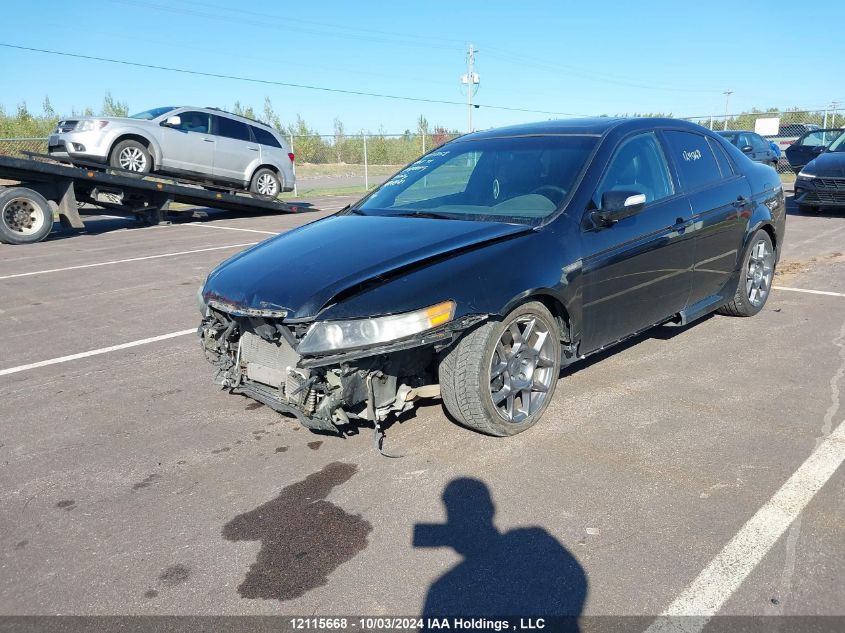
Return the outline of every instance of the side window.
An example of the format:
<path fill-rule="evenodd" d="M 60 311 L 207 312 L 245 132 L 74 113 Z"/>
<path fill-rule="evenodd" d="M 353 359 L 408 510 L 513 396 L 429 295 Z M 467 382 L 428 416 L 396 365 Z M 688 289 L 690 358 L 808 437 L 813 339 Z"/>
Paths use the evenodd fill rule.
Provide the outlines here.
<path fill-rule="evenodd" d="M 722 176 L 716 159 L 705 137 L 694 132 L 676 131 L 666 131 L 665 136 L 669 152 L 672 156 L 678 169 L 682 186 L 689 190 L 697 188 L 720 180 Z"/>
<path fill-rule="evenodd" d="M 745 133 L 741 133 L 738 137 L 737 147 L 741 148 L 750 146 L 753 147 L 753 143 L 750 135 Z"/>
<path fill-rule="evenodd" d="M 267 146 L 270 146 L 278 148 L 282 148 L 277 138 L 268 130 L 255 126 L 250 126 L 257 143 Z"/>
<path fill-rule="evenodd" d="M 655 135 L 650 132 L 625 140 L 617 150 L 596 193 L 596 203 L 600 203 L 602 195 L 609 191 L 634 191 L 644 194 L 648 203 L 670 196 L 674 193 L 672 183 L 667 164 Z"/>
<path fill-rule="evenodd" d="M 816 131 L 814 131 L 804 136 L 800 142 L 800 146 L 820 146 L 825 144 L 825 133 Z"/>
<path fill-rule="evenodd" d="M 178 114 L 181 120 L 180 124 L 172 129 L 178 129 L 178 130 L 208 134 L 210 127 L 210 115 L 206 113 L 194 111 L 185 111 Z"/>
<path fill-rule="evenodd" d="M 708 141 L 715 156 L 723 177 L 728 177 L 734 174 L 733 167 L 723 148 L 717 140 L 710 138 Z"/>
<path fill-rule="evenodd" d="M 250 141 L 251 139 L 249 127 L 246 123 L 225 117 L 214 115 L 217 123 L 216 132 L 217 135 L 243 141 Z"/>
<path fill-rule="evenodd" d="M 756 151 L 767 151 L 771 149 L 770 144 L 757 134 L 753 134 L 751 137 L 752 145 Z"/>

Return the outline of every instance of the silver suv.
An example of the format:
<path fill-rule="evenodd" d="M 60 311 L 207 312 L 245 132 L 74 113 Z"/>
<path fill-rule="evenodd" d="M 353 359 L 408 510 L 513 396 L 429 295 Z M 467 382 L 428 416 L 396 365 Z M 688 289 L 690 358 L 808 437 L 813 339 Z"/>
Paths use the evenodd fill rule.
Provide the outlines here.
<path fill-rule="evenodd" d="M 281 191 L 291 191 L 294 185 L 293 154 L 287 142 L 274 129 L 259 122 L 213 108 L 177 107 L 159 107 L 128 117 L 87 117 L 60 121 L 55 131 L 48 139 L 49 153 L 54 156 L 104 163 L 114 167 L 142 173 L 156 173 L 198 178 L 216 183 L 238 186 L 265 197 L 276 197 Z"/>

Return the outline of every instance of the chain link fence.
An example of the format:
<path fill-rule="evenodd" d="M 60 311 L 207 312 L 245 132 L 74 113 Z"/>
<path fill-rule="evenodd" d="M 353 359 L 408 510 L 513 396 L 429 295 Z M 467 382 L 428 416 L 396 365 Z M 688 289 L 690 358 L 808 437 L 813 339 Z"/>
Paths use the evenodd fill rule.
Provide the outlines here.
<path fill-rule="evenodd" d="M 363 193 L 384 181 L 391 175 L 428 151 L 458 136 L 439 129 L 431 133 L 373 134 L 296 135 L 284 134 L 296 155 L 295 167 L 297 178 L 296 196 L 330 194 L 354 194 Z M 793 173 L 785 155 L 785 148 L 812 126 L 823 128 L 845 128 L 845 114 L 835 110 L 825 111 L 803 111 L 795 110 L 742 113 L 733 115 L 713 115 L 685 118 L 715 131 L 755 131 L 778 147 L 780 154 L 777 169 L 788 180 Z M 47 138 L 0 138 L 0 155 L 22 156 L 24 152 L 47 153 Z"/>
<path fill-rule="evenodd" d="M 7 156 L 23 156 L 24 152 L 41 153 L 43 154 L 47 152 L 47 138 L 10 138 L 8 139 L 0 139 L 0 155 Z"/>

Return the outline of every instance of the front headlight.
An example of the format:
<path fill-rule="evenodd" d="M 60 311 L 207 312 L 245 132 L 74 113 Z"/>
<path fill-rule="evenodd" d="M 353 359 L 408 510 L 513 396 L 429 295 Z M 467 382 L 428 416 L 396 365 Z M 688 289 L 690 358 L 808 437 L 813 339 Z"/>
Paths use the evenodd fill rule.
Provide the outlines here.
<path fill-rule="evenodd" d="M 209 314 L 209 310 L 208 305 L 205 301 L 203 295 L 203 289 L 204 285 L 201 284 L 197 291 L 196 296 L 197 305 L 200 312 L 205 319 Z"/>
<path fill-rule="evenodd" d="M 798 178 L 804 178 L 811 179 L 816 177 L 816 175 L 808 172 L 803 169 L 798 173 Z"/>
<path fill-rule="evenodd" d="M 310 328 L 296 350 L 301 354 L 311 354 L 343 350 L 386 343 L 428 330 L 451 321 L 454 317 L 456 305 L 454 301 L 448 301 L 413 312 L 374 318 L 339 321 L 317 321 Z"/>
<path fill-rule="evenodd" d="M 86 132 L 91 131 L 100 130 L 107 126 L 109 122 L 101 120 L 81 120 L 74 131 L 79 132 Z"/>

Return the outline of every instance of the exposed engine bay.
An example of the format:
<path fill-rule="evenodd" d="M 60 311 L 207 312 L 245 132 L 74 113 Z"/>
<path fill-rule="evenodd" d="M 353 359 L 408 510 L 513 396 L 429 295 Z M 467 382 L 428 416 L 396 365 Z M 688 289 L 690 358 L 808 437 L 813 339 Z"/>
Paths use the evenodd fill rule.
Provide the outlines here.
<path fill-rule="evenodd" d="M 206 358 L 216 369 L 215 383 L 252 398 L 279 412 L 295 416 L 303 426 L 313 430 L 345 435 L 353 431 L 361 420 L 374 424 L 378 433 L 380 424 L 392 413 L 400 413 L 413 408 L 416 399 L 440 396 L 437 381 L 438 352 L 450 344 L 459 331 L 484 317 L 464 319 L 444 327 L 392 345 L 318 357 L 304 357 L 296 350 L 312 323 L 287 323 L 282 319 L 229 313 L 209 307 L 198 331 Z"/>

